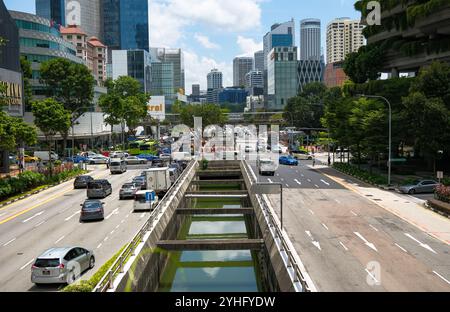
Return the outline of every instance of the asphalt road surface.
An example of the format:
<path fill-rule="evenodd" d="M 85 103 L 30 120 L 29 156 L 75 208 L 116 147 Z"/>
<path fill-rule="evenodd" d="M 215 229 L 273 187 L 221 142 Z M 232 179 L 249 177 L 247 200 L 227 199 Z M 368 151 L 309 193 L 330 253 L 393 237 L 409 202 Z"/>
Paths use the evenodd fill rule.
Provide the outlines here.
<path fill-rule="evenodd" d="M 119 201 L 119 190 L 122 184 L 130 181 L 135 176 L 139 175 L 145 166 L 129 166 L 129 171 L 121 175 L 111 175 L 105 166 L 90 166 L 94 171 L 89 174 L 96 178 L 106 178 L 111 182 L 113 189 L 113 194 L 103 200 L 105 204 L 105 220 L 100 222 L 80 223 L 79 218 L 82 204 L 86 198 L 86 190 L 73 190 L 73 180 L 23 200 L 0 209 L 0 291 L 54 291 L 63 287 L 59 285 L 37 287 L 30 282 L 32 264 L 36 257 L 48 248 L 55 247 L 78 246 L 94 250 L 96 261 L 96 265 L 94 269 L 84 273 L 83 279 L 89 278 L 99 268 L 133 238 L 149 217 L 149 213 L 132 213 L 133 201 Z"/>
<path fill-rule="evenodd" d="M 284 187 L 283 202 L 284 226 L 314 283 L 319 291 L 371 292 L 384 291 L 450 291 L 450 248 L 448 243 L 435 239 L 411 224 L 392 214 L 366 198 L 348 189 L 312 168 L 312 161 L 301 161 L 299 167 L 281 166 L 274 177 L 258 176 L 255 166 L 252 167 L 260 182 L 282 182 Z M 279 195 L 270 195 L 273 206 L 278 215 L 280 211 Z"/>

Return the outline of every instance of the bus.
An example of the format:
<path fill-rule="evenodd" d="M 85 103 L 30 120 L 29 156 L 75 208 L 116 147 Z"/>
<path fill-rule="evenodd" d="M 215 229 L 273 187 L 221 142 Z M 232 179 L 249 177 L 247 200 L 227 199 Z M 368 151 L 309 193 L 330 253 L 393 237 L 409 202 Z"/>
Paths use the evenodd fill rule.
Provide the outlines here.
<path fill-rule="evenodd" d="M 152 154 L 153 156 L 156 152 L 156 148 L 155 145 L 158 144 L 154 141 L 148 140 L 140 140 L 133 142 L 129 143 L 129 147 L 128 151 L 131 156 L 135 156 L 142 155 L 142 154 L 147 155 Z"/>

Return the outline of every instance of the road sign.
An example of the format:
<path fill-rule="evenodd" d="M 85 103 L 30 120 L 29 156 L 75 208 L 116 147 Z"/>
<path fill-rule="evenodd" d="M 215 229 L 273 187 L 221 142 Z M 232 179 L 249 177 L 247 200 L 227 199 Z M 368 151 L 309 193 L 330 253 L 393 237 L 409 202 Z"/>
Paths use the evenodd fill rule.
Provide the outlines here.
<path fill-rule="evenodd" d="M 443 179 L 444 177 L 444 172 L 440 171 L 438 171 L 437 174 L 437 178 L 439 179 Z"/>
<path fill-rule="evenodd" d="M 146 195 L 146 202 L 151 202 L 155 200 L 155 193 L 153 192 L 147 192 Z"/>
<path fill-rule="evenodd" d="M 280 194 L 280 184 L 254 184 L 251 189 L 252 193 L 257 195 L 270 194 Z"/>

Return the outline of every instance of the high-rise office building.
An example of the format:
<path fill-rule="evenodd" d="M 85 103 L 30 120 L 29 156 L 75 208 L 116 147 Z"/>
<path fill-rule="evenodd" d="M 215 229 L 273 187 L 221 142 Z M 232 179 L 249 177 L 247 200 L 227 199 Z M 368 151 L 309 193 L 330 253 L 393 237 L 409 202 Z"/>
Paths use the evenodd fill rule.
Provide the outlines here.
<path fill-rule="evenodd" d="M 207 76 L 207 88 L 210 89 L 219 89 L 223 88 L 223 76 L 222 72 L 218 71 L 217 69 L 213 69 Z"/>
<path fill-rule="evenodd" d="M 36 11 L 36 15 L 47 19 L 64 26 L 66 25 L 66 5 L 65 0 L 35 0 Z"/>
<path fill-rule="evenodd" d="M 192 95 L 195 96 L 200 96 L 200 85 L 198 84 L 193 84 L 192 87 Z"/>
<path fill-rule="evenodd" d="M 254 55 L 254 70 L 264 71 L 264 51 L 262 50 L 257 52 Z"/>
<path fill-rule="evenodd" d="M 364 45 L 364 37 L 362 33 L 364 26 L 362 25 L 360 20 L 352 20 L 348 18 L 339 18 L 330 22 L 327 27 L 327 64 L 344 61 L 346 56 L 350 53 L 358 51 L 360 47 Z"/>
<path fill-rule="evenodd" d="M 174 68 L 172 63 L 162 62 L 152 62 L 152 67 L 151 69 L 152 73 L 152 77 L 151 94 L 155 96 L 165 96 L 169 100 L 175 98 L 176 94 L 174 84 Z"/>
<path fill-rule="evenodd" d="M 295 45 L 295 23 L 293 19 L 291 21 L 279 24 L 279 23 L 272 25 L 271 31 L 267 33 L 264 37 L 263 43 L 264 47 L 264 69 L 267 70 L 268 62 L 267 57 L 274 47 L 290 47 Z"/>
<path fill-rule="evenodd" d="M 151 71 L 152 64 L 150 54 L 145 50 L 115 50 L 111 52 L 112 56 L 112 79 L 115 80 L 122 76 L 128 76 L 133 78 L 137 80 L 141 83 L 141 89 L 143 92 L 150 93 L 151 91 L 152 76 Z"/>
<path fill-rule="evenodd" d="M 102 0 L 103 39 L 109 50 L 131 50 L 136 49 L 149 51 L 149 29 L 148 6 L 148 0 Z"/>
<path fill-rule="evenodd" d="M 252 96 L 256 96 L 263 95 L 264 82 L 263 75 L 263 71 L 257 70 L 253 70 L 246 74 L 246 81 L 245 88 L 248 93 Z"/>
<path fill-rule="evenodd" d="M 184 61 L 183 54 L 181 49 L 154 48 L 153 48 L 151 50 L 152 58 L 152 62 L 157 62 L 168 63 L 173 64 L 174 84 L 175 93 L 179 92 L 184 94 L 185 86 L 185 80 Z"/>
<path fill-rule="evenodd" d="M 78 0 L 74 1 L 64 0 L 36 0 L 36 15 L 43 17 L 63 26 L 75 25 L 81 27 L 86 33 L 88 37 L 96 37 L 101 39 L 103 35 L 102 24 L 102 19 L 101 0 Z"/>
<path fill-rule="evenodd" d="M 317 60 L 311 59 L 309 60 L 300 60 L 298 65 L 299 87 L 298 86 L 299 91 L 303 91 L 303 87 L 309 83 L 318 82 L 323 82 L 324 77 L 325 65 L 323 59 Z"/>
<path fill-rule="evenodd" d="M 321 21 L 318 19 L 305 19 L 300 21 L 300 60 L 313 60 L 318 61 L 321 57 Z"/>
<path fill-rule="evenodd" d="M 246 74 L 253 70 L 253 63 L 254 61 L 252 57 L 236 57 L 233 62 L 233 83 L 235 87 L 238 87 L 245 86 L 245 82 L 246 82 L 245 78 Z"/>
<path fill-rule="evenodd" d="M 298 93 L 298 74 L 297 47 L 274 47 L 268 57 L 268 68 L 267 73 L 268 80 L 267 99 L 268 109 L 276 111 L 280 111 L 283 110 L 289 99 L 296 96 Z"/>

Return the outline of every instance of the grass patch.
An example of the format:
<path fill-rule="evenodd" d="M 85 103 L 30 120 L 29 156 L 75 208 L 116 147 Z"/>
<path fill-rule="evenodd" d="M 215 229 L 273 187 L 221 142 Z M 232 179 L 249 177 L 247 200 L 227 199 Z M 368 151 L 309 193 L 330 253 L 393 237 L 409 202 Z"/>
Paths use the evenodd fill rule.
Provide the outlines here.
<path fill-rule="evenodd" d="M 111 267 L 123 251 L 127 245 L 125 245 L 109 260 L 105 264 L 88 280 L 82 280 L 71 285 L 69 285 L 62 289 L 62 292 L 92 292 L 96 286 Z"/>

